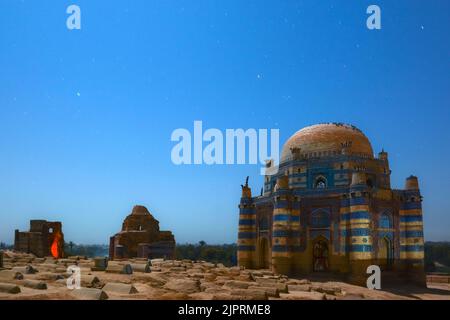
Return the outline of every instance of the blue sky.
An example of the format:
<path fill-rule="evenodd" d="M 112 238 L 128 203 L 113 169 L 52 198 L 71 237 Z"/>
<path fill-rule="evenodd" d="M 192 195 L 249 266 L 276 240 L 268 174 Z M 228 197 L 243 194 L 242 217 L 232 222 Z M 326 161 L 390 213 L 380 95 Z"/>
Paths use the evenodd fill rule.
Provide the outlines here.
<path fill-rule="evenodd" d="M 238 208 L 240 185 L 248 174 L 255 193 L 263 186 L 258 165 L 210 166 L 174 166 L 170 159 L 172 131 L 177 128 L 192 129 L 194 120 L 202 120 L 205 128 L 279 128 L 281 144 L 298 129 L 314 123 L 334 121 L 351 123 L 364 130 L 377 153 L 383 147 L 390 155 L 393 188 L 403 188 L 405 177 L 418 174 L 422 188 L 426 240 L 450 240 L 450 171 L 448 167 L 450 152 L 450 84 L 449 1 L 161 1 L 24 1 L 0 0 L 0 241 L 12 243 L 14 229 L 26 230 L 32 217 L 62 221 L 66 239 L 79 243 L 108 243 L 109 236 L 120 230 L 122 221 L 134 204 L 145 204 L 160 222 L 162 229 L 172 229 L 178 242 L 196 242 L 202 239 L 209 243 L 235 242 L 237 235 Z M 366 9 L 371 3 L 381 6 L 382 30 L 369 31 L 366 27 Z M 66 27 L 66 8 L 71 4 L 80 5 L 83 29 L 70 31 Z"/>

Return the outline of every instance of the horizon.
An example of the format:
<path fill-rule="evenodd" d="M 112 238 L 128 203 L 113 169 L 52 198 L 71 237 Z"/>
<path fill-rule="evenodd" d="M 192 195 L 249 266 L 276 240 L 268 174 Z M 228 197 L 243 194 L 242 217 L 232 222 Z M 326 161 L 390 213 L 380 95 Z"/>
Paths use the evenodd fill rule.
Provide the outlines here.
<path fill-rule="evenodd" d="M 91 243 L 74 243 L 74 245 L 81 246 L 104 246 L 109 247 L 109 244 Z M 205 245 L 212 246 L 218 246 L 233 245 L 237 245 L 237 243 L 205 243 Z M 200 239 L 200 241 L 196 243 L 187 243 L 189 242 L 183 243 L 176 243 L 177 247 L 179 245 L 190 245 L 199 246 L 201 241 Z M 450 243 L 450 241 L 426 241 L 423 243 L 446 243 L 444 244 Z M 9 246 L 14 246 L 14 244 L 11 244 L 3 243 L 4 245 Z M 65 242 L 67 246 L 67 244 L 69 243 Z"/>
<path fill-rule="evenodd" d="M 450 73 L 448 36 L 450 1 L 376 1 L 382 8 L 382 30 L 367 30 L 366 25 L 368 0 L 343 4 L 336 0 L 296 2 L 268 2 L 263 8 L 257 1 L 197 2 L 136 1 L 131 4 L 114 1 L 107 3 L 76 0 L 82 11 L 81 30 L 68 30 L 66 9 L 72 2 L 0 2 L 0 37 L 2 44 L 0 55 L 0 180 L 0 243 L 14 243 L 14 230 L 28 231 L 31 219 L 61 221 L 66 242 L 98 244 L 120 231 L 123 221 L 135 205 L 144 205 L 159 222 L 161 230 L 171 230 L 177 243 L 231 244 L 237 241 L 241 186 L 247 175 L 254 195 L 258 194 L 264 179 L 260 174 L 261 165 L 175 165 L 171 160 L 171 150 L 177 144 L 170 139 L 175 129 L 186 128 L 192 133 L 195 121 L 203 121 L 203 129 L 280 129 L 280 150 L 289 137 L 305 126 L 327 122 L 341 122 L 355 125 L 369 138 L 375 155 L 383 149 L 389 153 L 392 189 L 402 189 L 408 175 L 418 176 L 422 197 L 425 242 L 450 242 L 450 196 L 450 172 L 446 169 L 449 158 Z"/>

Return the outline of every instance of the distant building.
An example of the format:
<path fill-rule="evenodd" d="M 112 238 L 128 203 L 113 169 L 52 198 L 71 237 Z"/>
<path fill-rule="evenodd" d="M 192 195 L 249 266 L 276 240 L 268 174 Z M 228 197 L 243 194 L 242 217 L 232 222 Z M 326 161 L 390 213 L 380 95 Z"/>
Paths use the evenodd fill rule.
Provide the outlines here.
<path fill-rule="evenodd" d="M 15 237 L 14 250 L 26 253 L 31 253 L 39 257 L 52 256 L 55 258 L 60 258 L 64 256 L 64 236 L 62 232 L 62 226 L 61 222 L 51 222 L 43 220 L 30 220 L 30 230 L 26 232 L 20 232 L 19 230 L 15 230 Z"/>
<path fill-rule="evenodd" d="M 171 231 L 160 231 L 159 227 L 159 223 L 150 213 L 146 207 L 142 206 L 135 206 L 130 214 L 125 219 L 122 226 L 122 230 L 118 233 L 110 238 L 110 244 L 109 253 L 110 259 L 122 259 L 135 257 L 146 258 L 164 258 L 173 259 L 175 252 L 175 240 Z"/>
<path fill-rule="evenodd" d="M 242 187 L 242 196 L 239 207 L 240 211 L 238 243 L 238 264 L 247 268 L 271 268 L 282 274 L 304 274 L 327 272 L 347 275 L 350 281 L 364 285 L 368 276 L 365 271 L 369 265 L 380 265 L 383 279 L 412 281 L 425 284 L 424 263 L 424 247 L 421 196 L 417 177 L 411 176 L 406 179 L 405 190 L 391 189 L 388 154 L 382 150 L 375 159 L 369 139 L 358 129 L 353 126 L 339 123 L 328 123 L 307 127 L 294 134 L 283 147 L 278 174 L 264 177 L 264 188 L 259 196 L 253 196 L 247 181 Z"/>

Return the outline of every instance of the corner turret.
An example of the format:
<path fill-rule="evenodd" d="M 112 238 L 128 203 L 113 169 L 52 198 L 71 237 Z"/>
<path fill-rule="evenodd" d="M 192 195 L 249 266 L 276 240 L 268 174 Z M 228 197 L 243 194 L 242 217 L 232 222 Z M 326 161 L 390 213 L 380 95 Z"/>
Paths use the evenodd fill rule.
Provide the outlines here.
<path fill-rule="evenodd" d="M 239 206 L 239 220 L 238 243 L 238 265 L 247 268 L 253 268 L 253 263 L 255 255 L 256 245 L 256 209 L 252 198 L 251 189 L 248 184 L 249 177 L 247 176 L 245 183 L 245 185 L 241 185 L 242 194 Z"/>

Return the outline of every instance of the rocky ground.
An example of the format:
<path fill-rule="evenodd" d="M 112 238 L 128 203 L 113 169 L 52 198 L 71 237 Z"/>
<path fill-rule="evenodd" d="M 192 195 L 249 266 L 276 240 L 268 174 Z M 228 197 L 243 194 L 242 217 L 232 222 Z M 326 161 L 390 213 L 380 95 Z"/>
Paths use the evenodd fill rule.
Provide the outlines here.
<path fill-rule="evenodd" d="M 256 300 L 275 299 L 298 300 L 399 299 L 443 299 L 450 300 L 450 283 L 430 283 L 427 288 L 407 287 L 379 290 L 373 290 L 341 282 L 321 281 L 317 279 L 295 279 L 275 274 L 269 270 L 243 270 L 237 267 L 228 268 L 220 264 L 185 260 L 179 261 L 156 259 L 150 263 L 143 259 L 132 259 L 128 261 L 110 261 L 104 270 L 104 259 L 86 259 L 82 257 L 71 257 L 67 259 L 37 258 L 32 255 L 6 251 L 4 255 L 4 268 L 0 270 L 0 299 L 90 299 L 150 299 L 161 300 L 180 299 L 209 300 L 213 299 L 228 300 Z M 71 290 L 67 288 L 67 268 L 71 265 L 77 265 L 81 270 L 81 289 Z M 441 282 L 437 277 L 433 281 Z"/>

